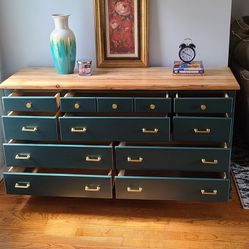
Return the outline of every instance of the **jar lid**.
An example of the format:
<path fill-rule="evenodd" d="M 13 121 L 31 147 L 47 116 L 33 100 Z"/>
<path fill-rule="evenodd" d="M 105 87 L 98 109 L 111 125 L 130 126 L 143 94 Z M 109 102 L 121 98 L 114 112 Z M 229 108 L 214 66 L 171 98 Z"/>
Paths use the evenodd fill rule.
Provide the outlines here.
<path fill-rule="evenodd" d="M 76 61 L 78 62 L 76 63 L 81 64 L 91 64 L 92 62 L 92 60 L 86 59 L 81 59 Z"/>

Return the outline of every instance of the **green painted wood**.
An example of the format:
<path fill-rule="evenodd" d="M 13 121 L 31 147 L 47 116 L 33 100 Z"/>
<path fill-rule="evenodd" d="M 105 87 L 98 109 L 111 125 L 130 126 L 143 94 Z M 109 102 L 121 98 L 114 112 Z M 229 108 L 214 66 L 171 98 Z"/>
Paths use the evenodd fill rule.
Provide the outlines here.
<path fill-rule="evenodd" d="M 228 171 L 230 167 L 230 158 L 231 150 L 222 148 L 186 147 L 164 147 L 134 146 L 115 146 L 116 156 L 116 169 L 141 170 L 175 170 L 186 171 L 209 172 L 217 172 Z"/>
<path fill-rule="evenodd" d="M 22 167 L 32 167 L 55 168 L 64 168 L 87 169 L 111 169 L 113 164 L 112 159 L 112 146 L 83 145 L 43 144 L 8 144 L 6 143 L 3 145 L 5 154 L 5 161 L 7 166 Z M 21 159 L 27 157 L 29 159 Z"/>
<path fill-rule="evenodd" d="M 227 201 L 229 198 L 229 194 L 230 182 L 228 179 L 196 178 L 167 177 L 154 177 L 120 176 L 115 176 L 116 196 L 117 199 L 136 199 L 159 200 L 178 200 L 201 201 Z M 217 195 L 202 195 L 200 190 L 203 190 L 211 192 L 215 190 L 217 191 Z M 127 189 L 129 187 L 134 190 L 142 188 L 142 191 L 138 193 L 136 192 L 128 192 Z"/>
<path fill-rule="evenodd" d="M 175 98 L 174 101 L 174 112 L 177 113 L 231 113 L 233 110 L 233 98 L 220 98 L 216 97 L 216 98 L 212 97 L 204 98 L 205 97 L 200 98 L 194 97 L 196 98 Z M 201 110 L 201 108 L 202 104 L 203 105 L 207 106 L 205 110 Z"/>
<path fill-rule="evenodd" d="M 60 174 L 56 173 L 52 174 L 48 173 L 15 173 L 5 172 L 4 176 L 6 191 L 8 194 L 23 195 L 48 196 L 73 197 L 103 198 L 112 198 L 112 177 L 107 175 L 93 175 L 71 174 Z M 100 187 L 100 190 L 97 192 L 89 192 L 84 190 L 86 186 L 93 188 Z M 27 189 L 19 188 L 15 188 L 16 184 L 23 185 L 27 184 L 28 182 L 31 186 Z"/>
<path fill-rule="evenodd" d="M 231 118 L 205 117 L 182 117 L 176 116 L 178 117 L 173 117 L 173 140 L 178 141 L 188 141 L 211 142 L 229 142 L 230 138 L 231 124 L 232 120 Z M 210 133 L 203 134 L 201 133 L 196 134 L 193 129 L 197 129 L 200 131 L 205 131 L 206 129 L 210 129 Z"/>
<path fill-rule="evenodd" d="M 132 117 L 88 117 L 60 117 L 59 120 L 60 121 L 61 139 L 63 141 L 143 141 L 152 142 L 169 141 L 170 131 L 170 119 L 166 117 L 144 118 Z M 155 134 L 151 133 L 142 133 L 143 128 L 154 131 L 156 129 L 158 129 L 158 133 Z M 81 133 L 71 132 L 72 128 L 86 129 L 86 131 Z"/>
<path fill-rule="evenodd" d="M 154 112 L 169 113 L 171 112 L 171 99 L 169 98 L 135 98 L 134 102 L 135 104 L 135 112 L 147 112 L 152 113 Z M 150 108 L 152 104 L 154 108 Z"/>
<path fill-rule="evenodd" d="M 60 108 L 61 112 L 96 112 L 96 98 L 94 97 L 61 97 L 61 103 Z"/>
<path fill-rule="evenodd" d="M 56 101 L 56 97 L 52 96 L 24 96 L 12 97 L 8 97 L 4 96 L 6 97 L 2 97 L 3 106 L 5 112 L 14 111 L 36 112 L 55 112 L 58 110 L 58 106 Z M 31 103 L 31 107 L 29 108 L 25 107 L 27 103 Z"/>
<path fill-rule="evenodd" d="M 98 98 L 97 99 L 97 108 L 98 112 L 109 112 L 113 113 L 128 112 L 133 112 L 133 98 L 129 98 L 121 97 L 123 98 L 109 97 L 100 97 Z"/>
<path fill-rule="evenodd" d="M 5 137 L 7 140 L 14 139 L 18 140 L 49 141 L 55 141 L 58 139 L 57 128 L 57 118 L 54 116 L 50 117 L 46 116 L 4 116 L 2 117 L 3 121 L 3 125 L 4 129 Z M 32 128 L 37 127 L 37 131 L 35 132 L 30 132 L 22 131 L 23 126 L 24 127 Z"/>

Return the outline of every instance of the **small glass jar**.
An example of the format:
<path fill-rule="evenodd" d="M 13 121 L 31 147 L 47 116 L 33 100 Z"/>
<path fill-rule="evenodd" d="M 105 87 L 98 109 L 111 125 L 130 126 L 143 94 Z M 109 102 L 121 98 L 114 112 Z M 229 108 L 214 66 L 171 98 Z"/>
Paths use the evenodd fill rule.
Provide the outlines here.
<path fill-rule="evenodd" d="M 91 76 L 92 74 L 92 67 L 91 69 L 92 61 L 90 60 L 86 60 L 82 59 L 84 60 L 77 60 L 78 70 L 78 74 L 81 76 Z"/>

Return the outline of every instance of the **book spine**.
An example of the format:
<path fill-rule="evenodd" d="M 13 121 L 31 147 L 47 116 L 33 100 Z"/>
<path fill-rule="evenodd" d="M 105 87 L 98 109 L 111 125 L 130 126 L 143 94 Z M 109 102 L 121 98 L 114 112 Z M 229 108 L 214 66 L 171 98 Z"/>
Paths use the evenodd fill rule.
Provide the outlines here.
<path fill-rule="evenodd" d="M 193 70 L 189 71 L 188 69 L 188 71 L 182 70 L 173 70 L 173 73 L 178 74 L 203 74 L 204 72 L 204 70 Z"/>
<path fill-rule="evenodd" d="M 175 70 L 183 70 L 187 71 L 198 70 L 202 70 L 204 69 L 200 67 L 196 68 L 198 67 L 194 68 L 187 68 L 181 67 L 183 68 L 175 68 Z"/>

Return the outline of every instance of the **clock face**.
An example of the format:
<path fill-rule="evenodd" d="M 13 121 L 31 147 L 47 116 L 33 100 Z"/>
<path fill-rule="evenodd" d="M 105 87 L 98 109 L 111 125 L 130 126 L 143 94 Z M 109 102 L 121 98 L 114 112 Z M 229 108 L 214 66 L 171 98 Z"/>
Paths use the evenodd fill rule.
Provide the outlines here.
<path fill-rule="evenodd" d="M 189 62 L 193 61 L 193 60 L 195 57 L 195 51 L 194 49 L 189 47 L 184 47 L 186 48 L 182 48 L 179 53 L 179 55 L 180 59 L 184 62 Z"/>

